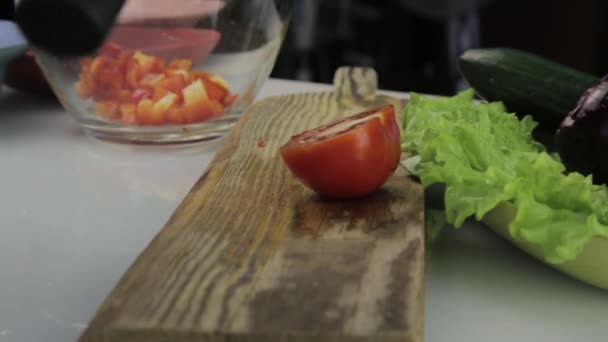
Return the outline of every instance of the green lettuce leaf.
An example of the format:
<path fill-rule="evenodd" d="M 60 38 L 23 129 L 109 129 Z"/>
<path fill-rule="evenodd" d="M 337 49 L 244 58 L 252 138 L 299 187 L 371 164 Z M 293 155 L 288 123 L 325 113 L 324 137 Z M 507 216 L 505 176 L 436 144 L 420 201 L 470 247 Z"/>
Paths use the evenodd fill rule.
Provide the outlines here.
<path fill-rule="evenodd" d="M 445 214 L 448 222 L 458 228 L 470 217 L 480 220 L 501 202 L 508 202 L 515 206 L 517 213 L 509 228 L 510 234 L 516 239 L 524 240 L 542 247 L 546 262 L 559 263 L 574 259 L 590 239 L 597 235 L 608 237 L 608 191 L 606 187 L 593 185 L 590 178 L 574 173 L 566 174 L 565 169 L 558 156 L 547 153 L 542 145 L 533 139 L 532 132 L 537 123 L 529 116 L 520 119 L 512 113 L 507 113 L 501 103 L 477 103 L 473 101 L 474 91 L 470 88 L 453 97 L 441 98 L 429 98 L 413 93 L 403 115 L 402 150 L 414 154 L 414 158 L 403 163 L 417 175 L 425 187 L 438 183 L 445 184 Z"/>

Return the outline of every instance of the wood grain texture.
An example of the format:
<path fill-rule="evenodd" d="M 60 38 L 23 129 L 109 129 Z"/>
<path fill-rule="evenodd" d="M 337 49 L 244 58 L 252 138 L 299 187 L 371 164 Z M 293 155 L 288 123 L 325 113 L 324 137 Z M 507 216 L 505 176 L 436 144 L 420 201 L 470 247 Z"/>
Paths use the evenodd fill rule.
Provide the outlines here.
<path fill-rule="evenodd" d="M 375 96 L 375 73 L 367 69 L 343 68 L 336 75 L 337 92 L 309 93 L 269 98 L 255 104 L 233 129 L 208 169 L 186 197 L 166 225 L 137 259 L 105 301 L 80 340 L 91 341 L 422 341 L 424 249 L 423 191 L 401 168 L 379 191 L 365 198 L 348 201 L 334 201 L 321 198 L 300 184 L 289 172 L 280 159 L 277 148 L 295 134 L 369 107 L 389 103 L 395 104 L 399 112 L 405 103 L 394 98 Z M 265 141 L 265 148 L 256 144 L 261 138 Z"/>

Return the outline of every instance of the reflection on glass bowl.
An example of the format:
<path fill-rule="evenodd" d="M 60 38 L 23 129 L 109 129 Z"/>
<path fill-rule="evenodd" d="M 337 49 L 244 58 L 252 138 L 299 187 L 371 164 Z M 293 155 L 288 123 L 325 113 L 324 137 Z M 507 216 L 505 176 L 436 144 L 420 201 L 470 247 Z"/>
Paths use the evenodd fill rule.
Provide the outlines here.
<path fill-rule="evenodd" d="M 250 105 L 261 86 L 267 79 L 274 64 L 284 36 L 292 1 L 261 0 L 247 1 L 188 0 L 171 1 L 149 0 L 129 0 L 122 10 L 117 23 L 103 44 L 94 54 L 75 58 L 60 58 L 35 50 L 36 57 L 52 88 L 61 102 L 88 133 L 101 138 L 142 143 L 174 143 L 215 139 L 225 134 Z"/>

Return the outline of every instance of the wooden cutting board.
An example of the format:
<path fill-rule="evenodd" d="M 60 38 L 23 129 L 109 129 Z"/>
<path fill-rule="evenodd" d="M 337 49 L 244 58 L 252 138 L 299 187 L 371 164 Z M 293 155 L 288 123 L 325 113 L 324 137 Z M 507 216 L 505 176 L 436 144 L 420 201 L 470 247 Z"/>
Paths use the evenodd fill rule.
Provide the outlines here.
<path fill-rule="evenodd" d="M 393 102 L 400 113 L 406 102 L 393 98 L 376 95 L 376 74 L 372 69 L 340 68 L 336 74 L 334 92 L 309 93 L 269 98 L 254 104 L 226 138 L 216 157 L 164 227 L 136 260 L 107 298 L 82 336 L 80 341 L 299 341 L 422 341 L 424 270 L 424 207 L 423 190 L 401 167 L 382 188 L 372 195 L 358 200 L 338 201 L 323 199 L 300 184 L 287 170 L 278 153 L 278 148 L 294 134 L 370 107 Z"/>

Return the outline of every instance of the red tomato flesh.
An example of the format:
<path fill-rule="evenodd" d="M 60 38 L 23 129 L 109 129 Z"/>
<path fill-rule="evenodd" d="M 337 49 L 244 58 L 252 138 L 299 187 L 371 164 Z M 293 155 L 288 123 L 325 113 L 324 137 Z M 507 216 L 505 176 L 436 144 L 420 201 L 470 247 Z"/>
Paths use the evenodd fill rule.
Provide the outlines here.
<path fill-rule="evenodd" d="M 395 110 L 391 104 L 360 113 L 296 135 L 288 142 L 280 148 L 280 153 L 288 168 L 302 183 L 323 196 L 335 198 L 350 198 L 363 196 L 372 193 L 384 184 L 395 171 L 399 163 L 401 154 L 400 145 L 400 131 L 395 118 Z"/>

